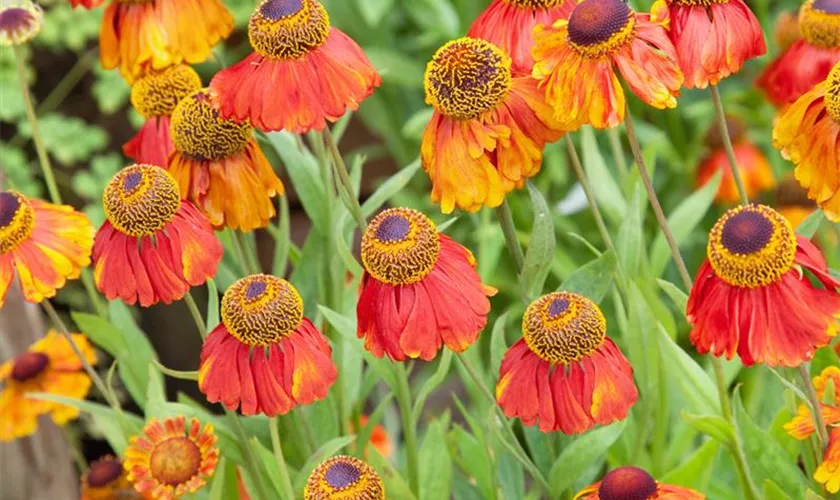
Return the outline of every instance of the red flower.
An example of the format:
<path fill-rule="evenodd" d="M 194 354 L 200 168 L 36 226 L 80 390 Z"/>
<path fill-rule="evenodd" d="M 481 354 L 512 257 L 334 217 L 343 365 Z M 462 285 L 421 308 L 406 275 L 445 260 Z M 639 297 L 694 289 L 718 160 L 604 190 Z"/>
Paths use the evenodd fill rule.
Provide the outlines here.
<path fill-rule="evenodd" d="M 689 337 L 699 352 L 732 358 L 736 351 L 744 364 L 765 363 L 769 365 L 797 366 L 812 357 L 816 349 L 826 345 L 838 330 L 837 318 L 840 314 L 840 295 L 836 290 L 840 283 L 829 274 L 825 260 L 816 247 L 803 237 L 795 235 L 790 224 L 781 214 L 764 205 L 749 205 L 732 209 L 719 219 L 710 234 L 707 250 L 708 258 L 700 267 L 687 303 L 687 316 L 693 328 Z M 824 288 L 815 288 L 808 276 L 813 276 Z"/>
<path fill-rule="evenodd" d="M 685 87 L 690 88 L 704 88 L 711 84 L 717 84 L 723 79 L 739 71 L 746 60 L 763 55 L 767 49 L 761 27 L 754 15 L 742 0 L 670 0 L 669 4 L 671 23 L 669 34 L 676 48 L 681 69 L 685 76 Z"/>
<path fill-rule="evenodd" d="M 468 250 L 436 230 L 433 222 L 421 212 L 405 208 L 394 208 L 382 212 L 373 219 L 363 236 L 361 254 L 365 269 L 357 305 L 358 337 L 365 339 L 365 348 L 379 358 L 386 354 L 393 360 L 401 361 L 410 358 L 433 359 L 443 344 L 454 351 L 462 352 L 475 342 L 486 323 L 491 306 L 487 298 L 496 291 L 483 285 L 475 269 L 475 259 Z"/>
<path fill-rule="evenodd" d="M 557 19 L 568 19 L 576 3 L 572 0 L 492 0 L 490 4 L 474 21 L 468 32 L 468 37 L 484 39 L 496 45 L 512 58 L 512 70 L 514 74 L 530 74 L 534 63 L 531 50 L 534 45 L 533 30 L 537 25 L 551 25 Z"/>
<path fill-rule="evenodd" d="M 645 470 L 631 466 L 617 468 L 606 474 L 602 480 L 583 489 L 575 495 L 574 500 L 704 500 L 705 496 L 691 489 L 673 485 L 657 482 Z"/>
<path fill-rule="evenodd" d="M 630 364 L 613 341 L 606 336 L 606 320 L 596 304 L 582 295 L 566 292 L 555 292 L 541 297 L 528 306 L 522 321 L 523 337 L 508 350 L 503 359 L 496 388 L 497 401 L 508 417 L 519 417 L 525 425 L 533 425 L 539 421 L 539 429 L 543 432 L 561 431 L 566 434 L 582 433 L 596 425 L 605 425 L 625 418 L 638 397 Z"/>
<path fill-rule="evenodd" d="M 138 301 L 145 307 L 160 302 L 169 303 L 181 299 L 191 287 L 200 285 L 215 275 L 223 250 L 206 218 L 189 202 L 181 201 L 177 183 L 164 169 L 149 165 L 132 165 L 118 172 L 110 181 L 103 196 L 104 207 L 107 219 L 97 233 L 93 247 L 94 275 L 97 287 L 110 300 L 119 298 L 131 305 Z"/>
<path fill-rule="evenodd" d="M 354 110 L 382 83 L 380 77 L 358 45 L 344 33 L 330 25 L 329 17 L 324 7 L 316 0 L 264 0 L 251 16 L 248 29 L 250 42 L 255 51 L 240 62 L 217 73 L 209 87 L 219 95 L 222 116 L 240 121 L 249 120 L 253 126 L 263 130 L 285 130 L 295 133 L 305 133 L 312 129 L 322 130 L 328 121 L 334 122 L 348 110 Z"/>
<path fill-rule="evenodd" d="M 168 158 L 174 147 L 170 131 L 170 116 L 180 100 L 202 87 L 200 76 L 191 67 L 178 63 L 161 71 L 152 71 L 134 83 L 131 90 L 131 102 L 134 107 L 146 120 L 138 133 L 123 145 L 124 154 L 136 162 L 164 167 L 168 165 Z"/>
<path fill-rule="evenodd" d="M 298 292 L 289 282 L 273 276 L 261 274 L 242 278 L 229 287 L 224 295 L 221 308 L 222 322 L 209 334 L 202 348 L 199 372 L 199 387 L 210 402 L 220 402 L 232 411 L 240 407 L 242 415 L 264 414 L 270 416 L 286 413 L 298 405 L 309 404 L 324 398 L 337 377 L 337 370 L 331 359 L 331 348 L 327 340 L 303 314 L 303 302 Z"/>
<path fill-rule="evenodd" d="M 771 166 L 760 149 L 750 141 L 745 138 L 736 142 L 733 146 L 738 169 L 743 180 L 748 197 L 753 198 L 763 191 L 774 187 L 775 181 Z M 697 175 L 697 185 L 702 188 L 718 171 L 722 172 L 722 180 L 717 192 L 715 200 L 720 203 L 738 203 L 739 195 L 729 164 L 725 150 L 721 148 L 716 148 L 704 159 L 698 168 Z"/>
<path fill-rule="evenodd" d="M 77 7 L 81 5 L 86 9 L 90 10 L 98 7 L 105 3 L 105 0 L 69 0 L 72 7 Z"/>

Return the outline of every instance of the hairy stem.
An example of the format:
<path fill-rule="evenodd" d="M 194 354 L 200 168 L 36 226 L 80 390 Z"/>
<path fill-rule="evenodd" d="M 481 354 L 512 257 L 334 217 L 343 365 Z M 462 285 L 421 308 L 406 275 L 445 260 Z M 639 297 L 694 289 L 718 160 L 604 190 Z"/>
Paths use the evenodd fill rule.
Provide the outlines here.
<path fill-rule="evenodd" d="M 419 497 L 419 459 L 416 432 L 416 422 L 414 422 L 412 415 L 412 402 L 407 372 L 404 364 L 394 362 L 392 365 L 396 381 L 395 394 L 401 415 L 404 442 L 405 440 L 408 471 L 409 485 L 414 495 Z"/>
<path fill-rule="evenodd" d="M 332 160 L 333 170 L 339 181 L 337 184 L 338 189 L 343 190 L 345 196 L 341 197 L 345 202 L 346 207 L 355 220 L 360 230 L 364 232 L 367 225 L 359 202 L 355 195 L 346 165 L 342 157 L 337 144 L 328 127 L 325 127 L 323 134 L 325 143 L 332 156 Z"/>
<path fill-rule="evenodd" d="M 191 291 L 187 291 L 187 292 L 183 299 L 186 304 L 199 332 L 201 336 L 202 340 L 206 339 L 207 333 L 207 328 L 205 322 L 191 293 Z"/>
<path fill-rule="evenodd" d="M 516 269 L 517 275 L 521 273 L 524 266 L 524 253 L 519 243 L 509 204 L 506 197 L 500 206 L 495 209 L 510 255 L 513 260 Z"/>
<path fill-rule="evenodd" d="M 747 205 L 750 203 L 737 163 L 730 137 L 722 103 L 718 87 L 712 83 L 709 87 L 714 105 L 716 114 L 716 120 L 720 135 L 723 142 L 730 169 L 732 174 L 739 194 L 741 205 Z"/>
<path fill-rule="evenodd" d="M 612 240 L 603 219 L 596 201 L 588 178 L 583 168 L 574 144 L 569 134 L 566 134 L 565 139 L 572 165 L 580 182 L 586 196 L 598 230 L 608 249 L 616 251 Z"/>

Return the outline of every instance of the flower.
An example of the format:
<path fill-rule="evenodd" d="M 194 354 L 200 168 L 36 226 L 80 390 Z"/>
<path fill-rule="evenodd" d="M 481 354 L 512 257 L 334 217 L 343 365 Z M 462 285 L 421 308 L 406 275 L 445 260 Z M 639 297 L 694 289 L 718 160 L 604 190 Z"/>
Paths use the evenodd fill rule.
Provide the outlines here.
<path fill-rule="evenodd" d="M 0 441 L 7 441 L 34 434 L 37 430 L 39 416 L 49 414 L 55 424 L 62 425 L 79 416 L 79 410 L 73 407 L 49 401 L 29 398 L 25 394 L 38 392 L 51 394 L 74 399 L 85 399 L 92 384 L 91 379 L 83 370 L 83 366 L 65 337 L 54 331 L 50 330 L 45 337 L 35 342 L 23 353 L 0 365 L 0 382 L 4 383 L 0 396 Z M 94 349 L 82 334 L 71 334 L 72 338 L 90 364 L 94 364 L 96 360 Z"/>
<path fill-rule="evenodd" d="M 383 457 L 388 458 L 391 454 L 393 450 L 391 439 L 385 428 L 382 424 L 378 423 L 374 425 L 370 435 L 369 442 L 377 451 Z M 370 418 L 366 415 L 361 415 L 359 419 L 359 426 L 354 429 L 354 433 L 360 433 L 368 424 Z M 355 427 L 354 423 L 352 421 L 350 426 Z"/>
<path fill-rule="evenodd" d="M 111 179 L 104 192 L 103 203 L 107 219 L 97 233 L 93 249 L 94 277 L 97 287 L 110 300 L 120 298 L 129 305 L 139 301 L 141 306 L 146 307 L 162 301 L 168 304 L 180 299 L 188 292 L 191 286 L 199 286 L 214 276 L 223 253 L 222 247 L 206 218 L 191 203 L 181 200 L 176 182 L 164 169 L 150 165 L 132 165 L 121 170 Z"/>
<path fill-rule="evenodd" d="M 829 274 L 824 257 L 810 241 L 794 233 L 790 224 L 781 214 L 764 205 L 747 205 L 728 210 L 717 222 L 710 233 L 707 249 L 708 258 L 701 265 L 687 302 L 687 318 L 693 327 L 689 338 L 701 354 L 725 355 L 730 360 L 737 351 L 744 365 L 763 363 L 773 366 L 797 366 L 812 357 L 816 349 L 825 345 L 838 330 L 836 318 L 840 313 L 840 295 L 836 290 L 840 283 Z M 808 278 L 812 274 L 825 288 L 816 288 Z"/>
<path fill-rule="evenodd" d="M 85 215 L 65 205 L 56 205 L 32 198 L 28 198 L 14 191 L 0 191 L 0 307 L 4 305 L 5 295 L 16 273 L 25 298 L 32 303 L 56 296 L 56 291 L 65 285 L 67 279 L 79 278 L 82 269 L 90 264 L 90 255 L 93 242 L 94 228 Z"/>
<path fill-rule="evenodd" d="M 438 233 L 433 222 L 421 212 L 406 208 L 393 208 L 381 212 L 369 224 L 362 238 L 361 256 L 365 271 L 362 278 L 356 311 L 358 319 L 357 336 L 364 339 L 365 348 L 378 358 L 386 354 L 393 360 L 402 361 L 408 358 L 434 359 L 443 344 L 457 353 L 464 351 L 477 340 L 479 332 L 485 327 L 490 309 L 489 297 L 496 291 L 483 285 L 475 268 L 476 262 L 471 252 L 445 235 Z"/>
<path fill-rule="evenodd" d="M 741 0 L 669 0 L 669 7 L 671 22 L 669 35 L 677 51 L 680 67 L 685 77 L 685 87 L 690 88 L 706 88 L 709 84 L 716 85 L 724 78 L 739 72 L 745 61 L 766 54 L 766 45 L 761 26 L 747 5 Z"/>
<path fill-rule="evenodd" d="M 795 177 L 803 187 L 808 188 L 808 196 L 822 208 L 827 218 L 834 221 L 840 221 L 840 61 L 831 70 L 828 78 L 803 95 L 780 116 L 773 130 L 773 143 L 783 156 L 795 164 Z"/>
<path fill-rule="evenodd" d="M 331 25 L 326 9 L 316 0 L 264 0 L 254 11 L 250 18 L 248 28 L 249 39 L 254 52 L 238 63 L 217 73 L 211 83 L 211 89 L 219 95 L 220 110 L 223 117 L 242 121 L 249 120 L 253 126 L 263 130 L 286 130 L 293 133 L 306 133 L 312 129 L 323 130 L 327 122 L 337 121 L 348 109 L 355 110 L 381 83 L 381 78 L 358 45 L 344 33 Z"/>
<path fill-rule="evenodd" d="M 80 500 L 140 500 L 152 497 L 146 495 L 142 495 L 134 489 L 120 460 L 113 456 L 109 455 L 92 462 L 88 470 L 81 476 L 80 492 L 81 490 Z"/>
<path fill-rule="evenodd" d="M 539 430 L 543 432 L 559 431 L 570 435 L 584 432 L 596 425 L 606 425 L 625 418 L 638 397 L 630 364 L 612 340 L 606 336 L 606 320 L 596 304 L 582 295 L 568 292 L 554 292 L 539 298 L 528 306 L 522 321 L 523 338 L 518 341 L 506 352 L 501 364 L 496 393 L 498 403 L 508 417 L 519 417 L 525 425 L 532 426 L 539 420 Z"/>
<path fill-rule="evenodd" d="M 779 184 L 776 190 L 776 210 L 786 218 L 794 229 L 798 227 L 807 217 L 817 209 L 816 204 L 807 197 L 807 190 L 801 187 L 792 175 L 788 174 Z"/>
<path fill-rule="evenodd" d="M 96 8 L 102 5 L 106 0 L 69 0 L 72 7 L 76 8 L 80 5 L 89 10 Z"/>
<path fill-rule="evenodd" d="M 560 124 L 553 118 L 551 109 L 544 103 L 535 81 L 527 76 L 512 76 L 511 59 L 499 48 L 486 40 L 464 37 L 447 43 L 436 52 L 426 69 L 424 83 L 427 103 L 434 107 L 433 115 L 424 132 L 421 148 L 422 165 L 432 181 L 431 200 L 440 204 L 443 213 L 451 213 L 455 206 L 473 212 L 484 206 L 495 207 L 501 204 L 506 193 L 523 186 L 526 179 L 537 174 L 541 166 L 543 146 L 561 137 Z"/>
<path fill-rule="evenodd" d="M 526 75 L 530 74 L 534 63 L 531 51 L 534 44 L 532 34 L 536 25 L 550 25 L 559 18 L 568 19 L 575 5 L 574 0 L 492 0 L 489 6 L 475 19 L 468 33 L 469 37 L 483 39 L 497 46 L 512 58 L 512 73 Z"/>
<path fill-rule="evenodd" d="M 128 473 L 128 477 L 138 492 L 150 494 L 152 498 L 160 500 L 169 500 L 177 498 L 187 493 L 193 493 L 202 488 L 213 474 L 219 460 L 219 450 L 216 444 L 217 439 L 212 424 L 206 423 L 202 430 L 200 421 L 195 418 L 190 419 L 188 428 L 184 415 L 173 418 L 166 418 L 162 422 L 153 418 L 148 422 L 140 436 L 132 436 L 125 452 L 124 468 Z"/>
<path fill-rule="evenodd" d="M 312 403 L 325 397 L 337 377 L 337 370 L 331 359 L 331 348 L 327 340 L 303 314 L 303 303 L 298 291 L 288 282 L 274 276 L 259 274 L 240 279 L 228 288 L 223 297 L 221 311 L 222 321 L 205 340 L 201 353 L 199 373 L 199 387 L 209 402 L 220 402 L 232 411 L 239 407 L 243 415 L 264 414 L 270 416 L 287 413 L 296 406 Z"/>
<path fill-rule="evenodd" d="M 321 463 L 310 475 L 304 490 L 304 500 L 385 500 L 385 488 L 379 475 L 374 469 L 364 462 L 354 457 L 339 455 L 331 458 Z"/>
<path fill-rule="evenodd" d="M 131 101 L 133 106 L 146 120 L 138 133 L 123 145 L 124 154 L 138 163 L 167 167 L 169 156 L 174 147 L 170 132 L 170 116 L 180 100 L 203 87 L 199 75 L 189 66 L 182 64 L 176 64 L 159 71 L 153 70 L 135 82 L 131 89 Z"/>
<path fill-rule="evenodd" d="M 257 143 L 252 136 L 252 127 L 246 123 L 220 118 L 215 95 L 206 89 L 200 89 L 181 100 L 171 115 L 171 134 L 175 148 L 169 159 L 168 170 L 179 182 L 182 198 L 191 200 L 206 214 L 213 226 L 247 231 L 266 226 L 276 212 L 270 198 L 284 192 L 284 187 Z"/>
<path fill-rule="evenodd" d="M 636 467 L 628 466 L 615 469 L 606 474 L 602 480 L 591 485 L 578 492 L 573 500 L 704 500 L 705 496 L 691 489 L 657 482 L 644 470 Z"/>
<path fill-rule="evenodd" d="M 793 43 L 802 38 L 799 29 L 798 11 L 786 11 L 779 14 L 775 22 L 774 38 L 779 49 L 783 51 L 790 47 Z"/>
<path fill-rule="evenodd" d="M 0 46 L 10 46 L 23 44 L 34 38 L 40 31 L 43 25 L 43 12 L 39 5 L 33 3 L 29 0 L 19 0 L 11 4 L 4 3 L 0 10 Z"/>
<path fill-rule="evenodd" d="M 828 492 L 835 494 L 840 491 L 840 427 L 836 426 L 830 429 L 829 442 L 822 462 L 815 472 L 814 478 L 818 483 L 823 485 Z"/>
<path fill-rule="evenodd" d="M 798 28 L 802 38 L 792 42 L 764 71 L 757 81 L 758 85 L 776 106 L 785 107 L 791 104 L 826 78 L 833 65 L 840 62 L 840 0 L 806 0 L 800 9 Z"/>
<path fill-rule="evenodd" d="M 577 5 L 568 20 L 560 19 L 551 26 L 538 26 L 534 33 L 535 46 L 532 52 L 535 62 L 532 74 L 545 94 L 545 99 L 553 108 L 555 118 L 562 120 L 566 128 L 573 129 L 588 123 L 597 128 L 615 127 L 623 121 L 625 110 L 625 95 L 615 71 L 621 74 L 631 91 L 649 105 L 659 109 L 674 108 L 684 78 L 678 66 L 676 51 L 670 40 L 666 29 L 669 23 L 668 10 L 662 1 L 654 2 L 650 14 L 636 14 L 623 0 L 584 0 Z"/>
<path fill-rule="evenodd" d="M 212 46 L 229 35 L 233 28 L 233 18 L 220 0 L 113 0 L 105 10 L 100 33 L 100 59 L 102 67 L 106 69 L 117 68 L 129 84 L 151 70 L 161 70 L 170 65 L 186 62 L 192 64 L 201 62 L 210 56 Z"/>

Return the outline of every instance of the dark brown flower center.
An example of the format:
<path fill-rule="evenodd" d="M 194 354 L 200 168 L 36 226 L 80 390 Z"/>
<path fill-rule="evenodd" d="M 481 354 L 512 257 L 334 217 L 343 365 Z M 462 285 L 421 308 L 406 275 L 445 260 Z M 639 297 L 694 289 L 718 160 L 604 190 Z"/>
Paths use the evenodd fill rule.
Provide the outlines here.
<path fill-rule="evenodd" d="M 324 474 L 324 478 L 331 487 L 337 490 L 346 488 L 358 482 L 361 476 L 361 472 L 357 467 L 350 463 L 342 461 L 337 461 L 331 465 Z"/>
<path fill-rule="evenodd" d="M 406 285 L 418 282 L 427 276 L 432 270 L 437 262 L 440 252 L 440 238 L 433 222 L 419 211 L 403 208 L 393 208 L 382 212 L 373 219 L 362 238 L 361 249 L 362 261 L 367 272 L 379 281 L 395 285 Z"/>
<path fill-rule="evenodd" d="M 606 321 L 601 311 L 595 303 L 581 295 L 568 292 L 555 292 L 540 297 L 529 305 L 523 317 L 522 324 L 523 337 L 530 350 L 546 362 L 553 364 L 564 364 L 584 358 L 600 347 L 606 337 Z"/>
<path fill-rule="evenodd" d="M 149 468 L 153 477 L 163 484 L 174 486 L 187 482 L 197 474 L 201 461 L 201 452 L 197 445 L 186 437 L 172 437 L 156 445 L 151 455 Z"/>
<path fill-rule="evenodd" d="M 145 118 L 170 115 L 181 100 L 203 86 L 198 74 L 189 66 L 185 64 L 177 64 L 160 71 L 151 71 L 133 84 L 131 91 L 131 102 L 135 109 Z"/>
<path fill-rule="evenodd" d="M 20 194 L 13 192 L 0 192 L 0 254 L 8 252 L 14 249 L 22 242 L 30 236 L 34 226 L 34 210 L 26 199 Z"/>
<path fill-rule="evenodd" d="M 394 214 L 387 217 L 381 222 L 375 233 L 378 240 L 384 242 L 392 242 L 404 240 L 410 229 L 410 223 L 407 218 L 398 214 Z"/>
<path fill-rule="evenodd" d="M 162 229 L 173 219 L 181 203 L 178 184 L 168 172 L 157 166 L 145 165 L 133 165 L 124 168 L 115 175 L 106 187 L 103 197 L 103 205 L 108 220 L 119 231 L 134 237 L 149 236 Z"/>
<path fill-rule="evenodd" d="M 826 13 L 833 14 L 840 14 L 840 0 L 815 0 L 813 4 L 813 8 L 820 10 Z"/>
<path fill-rule="evenodd" d="M 569 306 L 569 300 L 562 298 L 555 298 L 550 304 L 548 311 L 548 316 L 553 319 L 555 319 L 560 315 L 565 312 L 566 312 Z"/>
<path fill-rule="evenodd" d="M 598 491 L 598 495 L 601 500 L 646 500 L 654 497 L 657 492 L 657 485 L 654 479 L 645 471 L 636 467 L 621 467 L 610 472 L 604 477 Z"/>
<path fill-rule="evenodd" d="M 765 216 L 759 212 L 751 211 L 743 211 L 728 219 L 723 227 L 721 235 L 721 244 L 731 253 L 745 255 L 760 251 L 767 245 L 773 236 L 774 224 Z"/>
<path fill-rule="evenodd" d="M 0 195 L 0 228 L 2 228 L 10 226 L 21 204 L 20 203 L 18 196 L 10 192 L 2 192 Z"/>
<path fill-rule="evenodd" d="M 241 342 L 253 347 L 273 345 L 286 337 L 300 325 L 303 318 L 303 302 L 297 290 L 287 281 L 271 275 L 257 274 L 240 279 L 228 288 L 223 297 L 221 310 L 222 320 L 229 333 Z"/>
<path fill-rule="evenodd" d="M 217 160 L 235 155 L 244 149 L 252 137 L 252 128 L 248 122 L 239 123 L 233 120 L 222 118 L 207 89 L 199 89 L 179 102 L 171 116 L 171 134 L 175 148 L 179 153 L 201 160 Z"/>
<path fill-rule="evenodd" d="M 110 458 L 95 461 L 91 466 L 87 476 L 87 482 L 90 487 L 97 488 L 105 486 L 119 478 L 123 471 L 122 463 L 118 460 Z"/>
<path fill-rule="evenodd" d="M 330 21 L 326 9 L 316 0 L 269 0 L 262 3 L 250 17 L 248 29 L 249 39 L 255 51 L 265 57 L 279 59 L 297 59 L 315 50 L 325 42 L 330 32 Z"/>
<path fill-rule="evenodd" d="M 568 23 L 568 38 L 572 46 L 584 55 L 591 57 L 599 57 L 614 50 L 630 39 L 633 33 L 634 19 L 634 14 L 631 8 L 621 0 L 584 0 L 573 10 Z"/>
<path fill-rule="evenodd" d="M 27 29 L 35 20 L 35 15 L 28 10 L 21 8 L 13 7 L 0 11 L 0 31 L 12 33 Z"/>
<path fill-rule="evenodd" d="M 799 13 L 799 30 L 803 38 L 810 44 L 821 48 L 832 49 L 840 47 L 840 0 L 808 0 L 803 3 Z"/>
<path fill-rule="evenodd" d="M 25 352 L 15 359 L 11 375 L 13 379 L 19 382 L 24 382 L 33 379 L 43 372 L 47 367 L 49 363 L 49 359 L 45 354 L 38 352 Z"/>
<path fill-rule="evenodd" d="M 303 0 L 272 0 L 263 4 L 259 7 L 259 11 L 264 17 L 275 21 L 299 13 L 303 7 Z"/>

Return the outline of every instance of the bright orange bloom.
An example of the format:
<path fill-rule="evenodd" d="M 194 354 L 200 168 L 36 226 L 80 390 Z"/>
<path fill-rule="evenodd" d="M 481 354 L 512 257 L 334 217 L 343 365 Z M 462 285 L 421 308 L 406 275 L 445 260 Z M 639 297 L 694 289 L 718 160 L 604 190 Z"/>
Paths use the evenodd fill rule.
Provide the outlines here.
<path fill-rule="evenodd" d="M 550 25 L 559 18 L 567 19 L 576 4 L 574 0 L 492 0 L 488 7 L 475 19 L 468 33 L 468 37 L 484 39 L 497 46 L 512 58 L 512 73 L 526 75 L 531 73 L 534 62 L 531 52 L 533 45 L 533 30 L 538 25 Z"/>
<path fill-rule="evenodd" d="M 67 279 L 75 279 L 79 277 L 81 269 L 89 265 L 94 232 L 94 228 L 85 215 L 65 205 L 55 205 L 36 199 L 30 199 L 17 192 L 0 190 L 0 308 L 4 304 L 6 293 L 16 273 L 19 278 L 24 296 L 30 302 L 38 302 L 55 296 L 57 291 L 65 285 Z"/>
<path fill-rule="evenodd" d="M 815 472 L 814 477 L 816 481 L 824 486 L 827 491 L 833 494 L 840 492 L 840 426 L 835 426 L 830 429 L 829 443 L 822 462 Z"/>
<path fill-rule="evenodd" d="M 702 88 L 719 83 L 722 79 L 739 72 L 746 60 L 766 54 L 766 45 L 761 26 L 747 5 L 741 0 L 669 0 L 671 24 L 669 34 L 678 54 L 680 67 L 685 76 L 685 87 L 690 88 Z"/>
<path fill-rule="evenodd" d="M 182 198 L 190 200 L 204 212 L 216 228 L 226 227 L 247 231 L 266 226 L 276 212 L 271 197 L 284 194 L 284 186 L 253 137 L 252 128 L 247 122 L 242 123 L 220 118 L 215 93 L 206 89 L 200 89 L 180 101 L 171 116 L 171 133 L 175 148 L 169 159 L 168 169 L 178 182 Z"/>
<path fill-rule="evenodd" d="M 303 314 L 303 302 L 298 292 L 288 281 L 269 275 L 259 274 L 242 278 L 229 287 L 223 297 L 221 311 L 222 321 L 205 340 L 201 353 L 198 386 L 210 402 L 220 402 L 232 411 L 239 408 L 243 415 L 264 414 L 270 416 L 287 413 L 296 406 L 309 404 L 324 398 L 337 377 L 337 370 L 331 358 L 332 350 L 327 340 Z"/>
<path fill-rule="evenodd" d="M 79 416 L 79 409 L 62 404 L 25 397 L 27 393 L 41 392 L 81 400 L 86 397 L 92 384 L 90 377 L 83 370 L 83 366 L 65 337 L 51 330 L 45 337 L 31 345 L 24 353 L 0 365 L 0 382 L 4 383 L 0 396 L 0 441 L 7 441 L 34 434 L 37 430 L 39 417 L 48 413 L 56 424 L 63 425 Z M 96 360 L 94 349 L 82 334 L 72 334 L 72 338 L 90 364 L 94 364 Z"/>
<path fill-rule="evenodd" d="M 363 461 L 355 457 L 339 455 L 322 462 L 311 474 L 304 489 L 304 500 L 386 500 L 385 487 L 378 473 L 373 468 Z"/>
<path fill-rule="evenodd" d="M 130 83 L 151 70 L 161 70 L 171 65 L 186 62 L 192 64 L 202 62 L 210 56 L 213 45 L 230 34 L 233 27 L 233 18 L 220 0 L 114 0 L 105 10 L 100 33 L 100 61 L 104 69 L 119 68 L 121 74 Z"/>
<path fill-rule="evenodd" d="M 185 416 L 179 416 L 174 418 L 166 418 L 162 422 L 152 418 L 145 427 L 142 435 L 132 437 L 125 453 L 124 467 L 138 492 L 145 493 L 158 500 L 170 500 L 178 498 L 187 493 L 193 493 L 202 488 L 213 474 L 219 460 L 219 450 L 216 444 L 217 439 L 212 424 L 206 423 L 202 430 L 200 420 L 192 418 L 187 426 Z"/>
<path fill-rule="evenodd" d="M 820 206 L 829 220 L 840 221 L 840 61 L 834 67 L 826 80 L 816 85 L 813 89 L 802 96 L 781 115 L 773 129 L 773 143 L 783 156 L 795 164 L 795 175 L 800 184 L 808 190 L 808 196 Z"/>
<path fill-rule="evenodd" d="M 583 489 L 575 496 L 573 500 L 704 500 L 706 496 L 688 488 L 656 482 L 645 470 L 635 467 L 629 466 L 615 469 L 606 474 L 602 480 Z"/>
<path fill-rule="evenodd" d="M 128 479 L 128 473 L 124 470 L 122 462 L 115 457 L 108 455 L 93 462 L 88 470 L 82 475 L 80 483 L 80 500 L 150 500 L 152 496 L 138 493 Z"/>
<path fill-rule="evenodd" d="M 223 253 L 223 249 L 206 218 L 190 203 L 181 200 L 176 182 L 164 169 L 149 165 L 133 165 L 123 169 L 112 178 L 102 196 L 107 219 L 97 233 L 93 251 L 95 280 L 98 289 L 110 300 L 120 298 L 129 305 L 138 301 L 145 308 L 161 301 L 168 304 L 181 299 L 192 286 L 199 286 L 214 276 Z"/>
<path fill-rule="evenodd" d="M 249 38 L 254 51 L 242 61 L 217 73 L 209 87 L 218 95 L 222 116 L 240 121 L 250 120 L 252 125 L 262 130 L 285 130 L 295 133 L 305 133 L 311 130 L 323 130 L 327 123 L 336 121 L 348 110 L 354 110 L 381 84 L 381 78 L 359 46 L 344 33 L 331 25 L 326 9 L 316 0 L 265 0 L 253 11 L 248 28 Z"/>
<path fill-rule="evenodd" d="M 525 425 L 532 426 L 539 421 L 539 430 L 543 432 L 559 431 L 570 435 L 584 432 L 596 425 L 606 425 L 625 418 L 638 397 L 631 366 L 614 342 L 606 334 L 606 320 L 596 304 L 582 295 L 566 292 L 555 292 L 539 298 L 528 306 L 522 321 L 523 337 L 506 352 L 501 365 L 496 392 L 497 401 L 508 417 L 519 417 Z"/>
<path fill-rule="evenodd" d="M 154 165 L 166 168 L 168 164 L 168 158 L 174 147 L 170 132 L 170 116 L 181 99 L 202 88 L 201 77 L 190 67 L 183 64 L 177 64 L 160 71 L 152 71 L 135 82 L 131 90 L 131 101 L 133 106 L 146 120 L 138 133 L 122 146 L 125 155 L 138 163 Z"/>
<path fill-rule="evenodd" d="M 421 147 L 422 166 L 432 181 L 431 200 L 440 204 L 443 213 L 451 213 L 455 207 L 474 212 L 484 206 L 495 207 L 501 204 L 506 193 L 523 186 L 526 179 L 537 174 L 540 170 L 544 145 L 558 139 L 562 134 L 559 122 L 553 118 L 551 108 L 544 102 L 536 81 L 527 76 L 512 76 L 510 57 L 495 45 L 484 40 L 465 37 L 447 43 L 437 51 L 427 66 L 424 83 L 427 103 L 435 108 L 424 134 Z"/>
<path fill-rule="evenodd" d="M 477 340 L 480 331 L 485 327 L 490 307 L 487 297 L 495 294 L 495 289 L 484 286 L 475 268 L 476 262 L 470 251 L 437 231 L 433 222 L 421 212 L 406 208 L 394 208 L 383 211 L 371 221 L 362 239 L 361 258 L 365 269 L 356 310 L 358 318 L 357 335 L 365 340 L 365 348 L 377 357 L 387 356 L 393 360 L 402 361 L 408 358 L 434 359 L 443 345 L 456 352 L 464 351 Z"/>
<path fill-rule="evenodd" d="M 699 269 L 687 302 L 687 317 L 693 327 L 689 338 L 699 352 L 732 358 L 737 351 L 743 364 L 764 363 L 773 366 L 797 366 L 809 359 L 838 332 L 837 318 L 840 314 L 840 283 L 829 274 L 824 257 L 808 239 L 795 234 L 789 222 L 775 210 L 762 205 L 749 205 L 731 209 L 719 219 L 710 234 L 707 250 L 708 256 Z M 816 288 L 803 270 L 809 271 L 825 288 Z"/>
<path fill-rule="evenodd" d="M 757 81 L 757 85 L 762 88 L 769 98 L 776 106 L 785 107 L 791 104 L 826 78 L 833 65 L 840 62 L 840 0 L 806 0 L 801 7 L 799 15 L 799 28 L 802 38 L 795 41 L 767 67 Z"/>
<path fill-rule="evenodd" d="M 737 165 L 747 193 L 749 198 L 753 198 L 763 191 L 775 187 L 775 180 L 771 166 L 760 149 L 745 138 L 733 144 Z M 718 171 L 722 171 L 722 179 L 715 200 L 719 203 L 731 204 L 739 202 L 739 195 L 729 164 L 725 150 L 721 148 L 716 148 L 702 161 L 697 171 L 697 185 L 702 188 Z"/>
<path fill-rule="evenodd" d="M 376 423 L 373 428 L 370 436 L 369 443 L 371 445 L 377 450 L 379 454 L 386 458 L 390 456 L 393 450 L 391 439 L 382 423 Z M 361 415 L 359 419 L 359 425 L 357 428 L 352 421 L 350 423 L 353 428 L 355 433 L 361 432 L 362 429 L 367 426 L 370 418 L 366 415 Z"/>
<path fill-rule="evenodd" d="M 668 36 L 669 12 L 662 0 L 654 3 L 650 14 L 635 13 L 623 0 L 583 0 L 575 8 L 568 20 L 560 19 L 551 26 L 538 26 L 534 32 L 535 46 L 532 52 L 535 60 L 532 74 L 546 94 L 545 98 L 553 108 L 555 118 L 562 121 L 568 130 L 588 123 L 599 129 L 618 126 L 623 120 L 625 111 L 625 95 L 616 72 L 620 73 L 632 92 L 649 105 L 659 109 L 674 108 L 684 77 L 678 66 L 677 53 Z"/>

